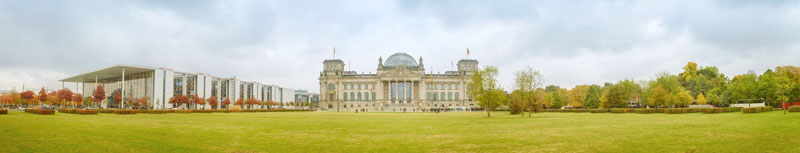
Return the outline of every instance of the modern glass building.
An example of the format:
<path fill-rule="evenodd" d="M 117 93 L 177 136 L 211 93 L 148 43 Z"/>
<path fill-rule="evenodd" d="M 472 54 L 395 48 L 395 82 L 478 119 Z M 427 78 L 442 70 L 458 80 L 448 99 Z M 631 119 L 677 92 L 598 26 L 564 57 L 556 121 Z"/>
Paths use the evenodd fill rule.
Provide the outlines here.
<path fill-rule="evenodd" d="M 123 108 L 131 102 L 143 97 L 147 99 L 151 109 L 169 109 L 187 106 L 174 106 L 168 103 L 169 99 L 177 95 L 196 96 L 206 99 L 214 95 L 220 101 L 220 105 L 226 98 L 230 100 L 232 104 L 239 99 L 245 100 L 251 98 L 261 101 L 266 101 L 270 100 L 277 103 L 282 103 L 293 102 L 294 98 L 294 90 L 252 81 L 243 81 L 234 77 L 230 78 L 218 77 L 202 73 L 190 73 L 177 71 L 167 68 L 153 68 L 140 66 L 122 65 L 119 65 L 90 72 L 59 80 L 62 82 L 76 83 L 76 86 L 81 85 L 83 96 L 88 97 L 92 95 L 96 89 L 98 85 L 103 85 L 107 97 L 107 101 L 111 101 L 118 92 L 122 98 L 122 104 L 107 103 L 102 106 L 112 108 Z M 201 108 L 210 108 L 210 105 L 207 104 Z M 291 97 L 283 98 L 286 94 L 291 94 Z M 292 91 L 285 93 L 282 91 Z"/>

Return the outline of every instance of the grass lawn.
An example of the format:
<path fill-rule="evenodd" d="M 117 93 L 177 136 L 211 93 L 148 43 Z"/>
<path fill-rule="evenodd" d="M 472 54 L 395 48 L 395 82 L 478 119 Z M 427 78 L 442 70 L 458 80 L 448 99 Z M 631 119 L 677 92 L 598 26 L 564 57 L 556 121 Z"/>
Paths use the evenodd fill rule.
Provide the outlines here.
<path fill-rule="evenodd" d="M 505 112 L 494 112 L 492 118 L 486 118 L 485 112 L 422 113 L 401 113 L 305 112 L 272 113 L 154 114 L 118 115 L 114 114 L 82 115 L 58 113 L 54 115 L 39 115 L 10 110 L 8 115 L 0 115 L 0 152 L 800 152 L 800 113 L 790 113 L 784 116 L 780 111 L 752 114 L 733 113 L 711 114 L 644 114 L 538 113 L 532 118 L 509 115 Z"/>

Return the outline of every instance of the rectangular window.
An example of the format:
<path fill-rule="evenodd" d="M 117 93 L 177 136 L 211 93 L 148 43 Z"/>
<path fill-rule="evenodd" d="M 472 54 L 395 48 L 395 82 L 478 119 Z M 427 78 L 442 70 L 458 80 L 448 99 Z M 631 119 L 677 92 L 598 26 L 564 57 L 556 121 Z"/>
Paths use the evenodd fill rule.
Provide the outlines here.
<path fill-rule="evenodd" d="M 396 91 L 395 88 L 396 84 L 393 82 L 394 83 L 390 83 L 390 89 L 391 91 L 390 92 L 391 100 L 393 103 L 396 97 L 395 92 Z"/>
<path fill-rule="evenodd" d="M 459 89 L 459 85 L 457 83 L 455 86 L 456 91 L 457 90 Z"/>
<path fill-rule="evenodd" d="M 359 90 L 363 89 L 362 88 L 361 84 L 359 84 L 358 87 Z"/>
<path fill-rule="evenodd" d="M 404 85 L 405 87 L 404 83 L 400 83 L 399 85 L 398 83 L 398 99 L 402 100 L 405 98 L 404 94 L 405 96 L 404 91 L 405 91 L 404 88 L 405 90 Z"/>
<path fill-rule="evenodd" d="M 412 89 L 411 85 L 413 85 L 409 82 L 410 83 L 406 83 L 406 90 L 407 90 L 406 94 L 407 94 L 406 98 L 409 100 L 413 99 L 412 98 Z"/>

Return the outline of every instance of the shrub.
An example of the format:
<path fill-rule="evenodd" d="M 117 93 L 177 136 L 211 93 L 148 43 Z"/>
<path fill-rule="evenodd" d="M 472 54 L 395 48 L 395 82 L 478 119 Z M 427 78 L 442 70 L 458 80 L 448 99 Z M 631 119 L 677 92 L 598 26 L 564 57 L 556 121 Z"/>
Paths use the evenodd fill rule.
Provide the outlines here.
<path fill-rule="evenodd" d="M 725 111 L 725 109 L 719 108 L 705 108 L 704 110 L 703 108 L 703 113 L 708 114 L 720 113 Z"/>
<path fill-rule="evenodd" d="M 592 113 L 607 113 L 608 111 L 608 109 L 593 109 L 589 111 Z"/>
<path fill-rule="evenodd" d="M 744 108 L 741 110 L 745 113 L 756 113 L 772 111 L 773 108 L 771 106 L 767 106 L 765 107 L 758 107 Z"/>
<path fill-rule="evenodd" d="M 670 114 L 680 114 L 689 113 L 689 109 L 683 108 L 673 108 L 669 109 L 664 109 L 664 112 Z"/>
<path fill-rule="evenodd" d="M 75 113 L 76 110 L 74 109 L 58 109 L 58 112 L 61 113 Z"/>
<path fill-rule="evenodd" d="M 8 112 L 8 110 L 6 109 L 0 109 L 0 114 L 7 114 Z"/>
<path fill-rule="evenodd" d="M 792 106 L 788 107 L 789 112 L 800 112 L 800 105 L 794 105 L 796 106 Z"/>
<path fill-rule="evenodd" d="M 687 112 L 690 113 L 697 113 L 704 112 L 704 109 L 706 108 L 688 108 Z"/>
<path fill-rule="evenodd" d="M 113 113 L 114 111 L 114 109 L 101 109 L 100 108 L 99 113 Z"/>
<path fill-rule="evenodd" d="M 173 112 L 178 113 L 192 113 L 193 111 L 188 109 L 186 110 L 176 110 Z"/>
<path fill-rule="evenodd" d="M 191 112 L 198 113 L 212 113 L 215 111 L 213 110 L 194 110 Z"/>
<path fill-rule="evenodd" d="M 151 110 L 146 110 L 145 113 L 152 114 L 162 114 L 174 112 L 171 110 L 155 110 L 149 109 Z"/>
<path fill-rule="evenodd" d="M 657 109 L 650 109 L 645 108 L 641 109 L 635 109 L 634 112 L 636 113 L 645 114 L 658 113 Z"/>
<path fill-rule="evenodd" d="M 75 110 L 76 115 L 77 114 L 86 115 L 97 115 L 99 111 L 96 109 L 77 109 L 79 110 Z"/>
<path fill-rule="evenodd" d="M 742 108 L 740 107 L 728 107 L 724 108 L 725 110 L 725 112 L 741 112 L 742 110 Z"/>
<path fill-rule="evenodd" d="M 139 111 L 138 110 L 130 109 L 117 109 L 113 110 L 113 113 L 116 114 L 135 114 Z"/>
<path fill-rule="evenodd" d="M 57 110 L 47 109 L 25 109 L 25 112 L 38 114 L 45 115 L 51 115 L 55 114 L 55 111 Z"/>
<path fill-rule="evenodd" d="M 608 110 L 612 113 L 634 113 L 635 111 L 635 109 L 631 108 L 612 108 Z"/>

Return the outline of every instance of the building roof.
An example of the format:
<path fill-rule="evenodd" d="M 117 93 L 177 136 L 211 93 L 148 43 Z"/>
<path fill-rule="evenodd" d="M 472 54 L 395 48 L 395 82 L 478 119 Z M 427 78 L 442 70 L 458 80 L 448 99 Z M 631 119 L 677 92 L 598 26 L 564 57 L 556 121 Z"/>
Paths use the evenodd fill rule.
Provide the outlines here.
<path fill-rule="evenodd" d="M 384 62 L 384 66 L 418 66 L 418 65 L 415 59 L 411 56 L 405 53 L 396 53 L 386 58 L 388 59 Z"/>
<path fill-rule="evenodd" d="M 117 65 L 111 67 L 98 70 L 74 76 L 60 80 L 58 81 L 65 82 L 94 82 L 95 79 L 102 80 L 102 79 L 118 77 L 122 76 L 122 72 L 124 68 L 126 74 L 131 74 L 144 72 L 156 70 L 152 68 L 140 66 L 122 65 Z"/>

